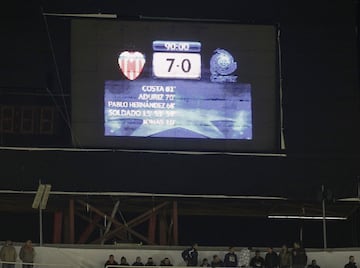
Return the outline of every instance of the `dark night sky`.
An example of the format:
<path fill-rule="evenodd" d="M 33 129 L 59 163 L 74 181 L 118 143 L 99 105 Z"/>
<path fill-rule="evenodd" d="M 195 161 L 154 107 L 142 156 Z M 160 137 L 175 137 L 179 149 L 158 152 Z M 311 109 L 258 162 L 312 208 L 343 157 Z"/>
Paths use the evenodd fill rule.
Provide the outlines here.
<path fill-rule="evenodd" d="M 217 155 L 164 154 L 117 152 L 44 152 L 0 150 L 1 180 L 0 189 L 35 190 L 39 179 L 52 184 L 54 189 L 68 191 L 119 191 L 248 195 L 273 195 L 299 199 L 314 199 L 323 183 L 338 197 L 356 197 L 357 178 L 360 174 L 359 136 L 360 108 L 359 104 L 358 37 L 355 30 L 358 25 L 358 1 L 282 1 L 278 0 L 234 1 L 227 0 L 215 5 L 192 6 L 193 1 L 183 1 L 179 7 L 168 1 L 131 1 L 121 6 L 122 1 L 81 1 L 81 6 L 68 1 L 25 1 L 20 4 L 16 1 L 2 17 L 1 40 L 0 105 L 30 105 L 53 104 L 55 100 L 47 95 L 47 86 L 55 93 L 60 93 L 59 82 L 41 10 L 45 12 L 117 13 L 122 18 L 137 18 L 141 16 L 236 20 L 243 23 L 275 23 L 280 25 L 283 86 L 284 131 L 287 157 L 272 157 Z M 47 22 L 52 39 L 61 82 L 66 94 L 65 102 L 70 103 L 69 42 L 69 26 L 65 19 L 49 18 Z M 0 146 L 70 147 L 70 132 L 59 113 L 56 133 L 50 137 L 11 135 L 1 133 Z M 233 220 L 225 219 L 234 228 L 250 228 L 250 233 L 263 232 L 266 224 L 270 228 L 280 224 L 257 220 L 258 226 L 240 219 Z M 267 233 L 262 235 L 265 243 L 281 243 Z M 294 223 L 288 230 L 292 238 L 297 237 L 298 223 Z M 218 243 L 224 244 L 232 238 L 216 234 Z M 319 235 L 320 226 L 312 226 L 308 234 Z M 183 218 L 184 233 L 190 224 L 191 220 Z M 352 222 L 337 227 L 351 229 Z M 252 237 L 244 237 L 244 243 L 250 244 Z M 341 245 L 334 234 L 333 245 Z M 184 235 L 184 244 L 191 239 Z M 60 97 L 57 102 L 64 110 Z M 214 226 L 221 225 L 214 218 Z M 349 238 L 346 245 L 353 243 Z M 316 241 L 313 246 L 321 246 Z"/>

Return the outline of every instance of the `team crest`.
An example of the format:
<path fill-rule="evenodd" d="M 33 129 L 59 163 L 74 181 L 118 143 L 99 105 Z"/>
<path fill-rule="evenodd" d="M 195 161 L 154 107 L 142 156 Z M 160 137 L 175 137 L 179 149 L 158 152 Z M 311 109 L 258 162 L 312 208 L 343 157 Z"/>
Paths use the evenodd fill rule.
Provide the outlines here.
<path fill-rule="evenodd" d="M 135 51 L 124 51 L 119 55 L 118 62 L 120 69 L 126 78 L 130 80 L 134 80 L 138 78 L 138 77 L 141 73 L 145 64 L 145 56 L 141 52 Z"/>

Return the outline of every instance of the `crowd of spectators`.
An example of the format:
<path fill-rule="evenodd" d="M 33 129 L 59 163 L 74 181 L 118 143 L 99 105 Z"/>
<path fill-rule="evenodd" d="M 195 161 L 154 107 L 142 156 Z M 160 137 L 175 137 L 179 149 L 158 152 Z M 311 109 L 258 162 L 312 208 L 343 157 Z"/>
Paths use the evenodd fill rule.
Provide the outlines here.
<path fill-rule="evenodd" d="M 4 245 L 1 247 L 0 252 L 0 259 L 2 263 L 2 268 L 14 268 L 18 255 L 22 262 L 22 268 L 32 268 L 33 266 L 34 260 L 36 253 L 31 240 L 27 240 L 21 248 L 20 247 L 19 256 L 11 240 L 6 240 Z"/>
<path fill-rule="evenodd" d="M 308 257 L 305 249 L 299 243 L 295 242 L 290 250 L 287 245 L 283 245 L 277 253 L 272 247 L 268 247 L 266 253 L 262 255 L 259 249 L 246 248 L 242 248 L 237 252 L 234 246 L 230 246 L 227 253 L 224 254 L 223 258 L 217 254 L 213 255 L 211 261 L 207 258 L 203 258 L 199 263 L 198 243 L 195 243 L 181 252 L 181 256 L 187 266 L 194 267 L 228 267 L 251 268 L 320 268 L 320 266 L 314 258 L 308 265 Z M 14 268 L 18 256 L 22 262 L 22 268 L 33 268 L 34 264 L 34 260 L 36 253 L 31 240 L 28 240 L 21 246 L 18 254 L 11 240 L 6 240 L 0 251 L 1 268 Z M 126 257 L 122 256 L 119 262 L 115 258 L 114 254 L 110 254 L 108 258 L 104 263 L 104 268 L 124 266 L 173 266 L 170 258 L 165 257 L 157 264 L 150 255 L 145 263 L 140 256 L 137 256 L 134 261 L 129 263 Z M 355 257 L 351 255 L 348 261 L 343 268 L 357 268 Z M 251 251 L 254 251 L 254 256 L 251 257 Z"/>
<path fill-rule="evenodd" d="M 241 248 L 237 253 L 234 246 L 230 246 L 227 253 L 225 253 L 223 258 L 217 254 L 213 255 L 211 261 L 207 258 L 203 258 L 199 263 L 198 243 L 195 243 L 181 252 L 181 256 L 187 266 L 194 267 L 227 267 L 250 268 L 320 268 L 315 259 L 312 259 L 310 263 L 308 263 L 308 257 L 305 249 L 296 241 L 291 249 L 284 244 L 277 253 L 272 247 L 268 247 L 265 254 L 261 254 L 260 250 L 256 249 L 254 250 L 250 247 L 246 248 Z M 150 256 L 147 262 L 143 264 L 138 256 L 132 266 L 173 266 L 169 258 L 165 258 L 157 265 Z M 354 256 L 349 256 L 349 262 L 344 265 L 344 268 L 357 268 Z M 250 255 L 252 251 L 254 251 L 254 257 Z M 108 260 L 105 264 L 105 268 L 107 265 Z"/>

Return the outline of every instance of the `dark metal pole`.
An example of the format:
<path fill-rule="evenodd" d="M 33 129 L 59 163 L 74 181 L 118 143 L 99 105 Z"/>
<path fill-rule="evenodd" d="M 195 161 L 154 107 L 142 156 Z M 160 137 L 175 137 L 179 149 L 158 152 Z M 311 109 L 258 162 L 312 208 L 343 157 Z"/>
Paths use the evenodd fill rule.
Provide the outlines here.
<path fill-rule="evenodd" d="M 324 185 L 322 185 L 322 206 L 323 222 L 323 248 L 326 249 L 327 247 L 327 242 L 326 221 L 325 204 L 325 194 Z"/>

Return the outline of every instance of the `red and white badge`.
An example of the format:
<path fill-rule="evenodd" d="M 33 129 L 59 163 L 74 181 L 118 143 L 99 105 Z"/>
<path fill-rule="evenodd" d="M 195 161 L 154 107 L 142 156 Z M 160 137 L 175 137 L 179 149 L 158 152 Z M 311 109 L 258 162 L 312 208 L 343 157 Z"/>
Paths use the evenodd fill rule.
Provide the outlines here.
<path fill-rule="evenodd" d="M 119 55 L 118 62 L 120 69 L 127 79 L 132 80 L 134 80 L 138 78 L 138 77 L 141 73 L 145 64 L 145 56 L 141 52 L 135 51 L 124 51 Z"/>

